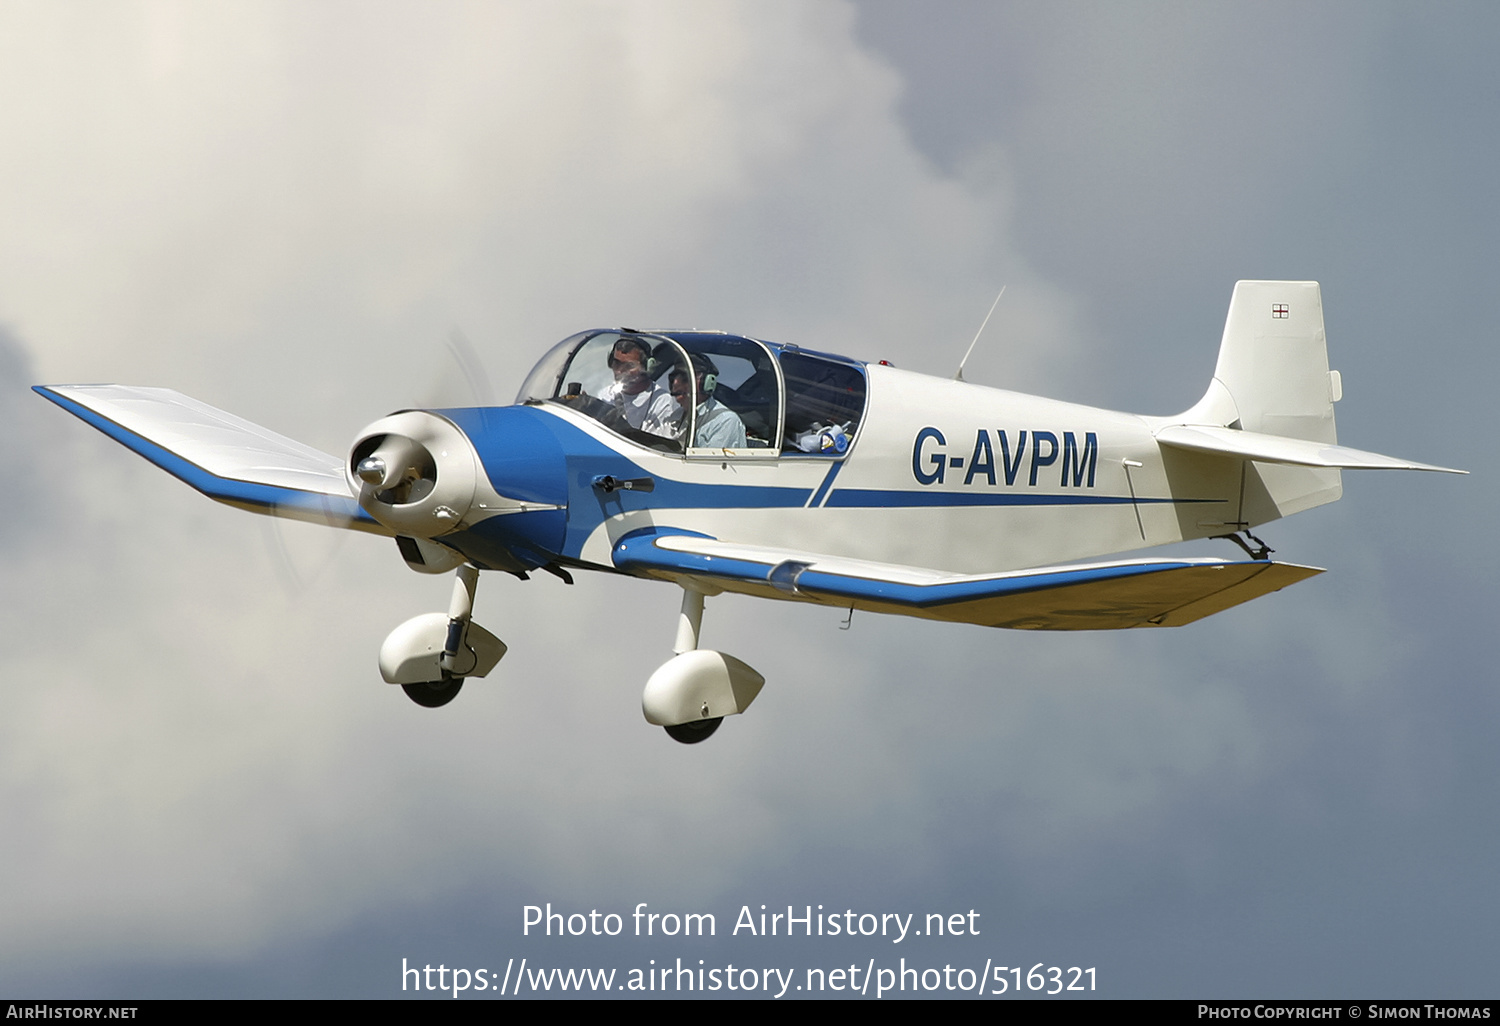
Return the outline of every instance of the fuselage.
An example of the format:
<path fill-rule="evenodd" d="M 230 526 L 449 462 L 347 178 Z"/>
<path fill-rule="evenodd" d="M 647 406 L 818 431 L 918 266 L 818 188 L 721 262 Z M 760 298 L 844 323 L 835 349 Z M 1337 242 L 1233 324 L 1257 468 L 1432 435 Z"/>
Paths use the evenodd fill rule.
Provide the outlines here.
<path fill-rule="evenodd" d="M 776 548 L 967 573 L 995 572 L 1080 559 L 1237 530 L 1248 523 L 1242 500 L 1241 462 L 1163 447 L 1152 436 L 1163 420 L 1062 402 L 726 336 L 661 333 L 646 338 L 682 341 L 691 355 L 695 340 L 709 339 L 720 364 L 735 358 L 729 344 L 763 348 L 762 381 L 742 380 L 718 393 L 752 425 L 745 448 L 717 449 L 677 445 L 609 426 L 609 416 L 572 377 L 572 366 L 522 391 L 551 392 L 512 407 L 434 411 L 466 435 L 482 472 L 473 507 L 458 529 L 436 539 L 482 564 L 504 570 L 555 563 L 610 569 L 612 543 L 640 527 L 670 528 Z M 805 424 L 792 423 L 800 398 L 783 369 L 792 365 L 805 380 L 826 360 L 834 381 L 848 394 L 845 448 L 806 452 Z M 604 488 L 605 480 L 647 482 L 649 488 Z"/>

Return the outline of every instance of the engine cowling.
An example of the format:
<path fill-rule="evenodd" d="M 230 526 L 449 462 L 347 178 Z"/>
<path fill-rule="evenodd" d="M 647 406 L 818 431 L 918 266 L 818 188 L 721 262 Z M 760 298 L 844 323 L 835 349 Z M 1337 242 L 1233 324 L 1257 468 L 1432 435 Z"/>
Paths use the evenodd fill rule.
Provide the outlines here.
<path fill-rule="evenodd" d="M 478 457 L 467 437 L 445 418 L 423 411 L 405 411 L 376 421 L 362 431 L 352 447 L 345 466 L 347 479 L 361 506 L 378 522 L 402 535 L 432 539 L 457 529 L 475 504 Z"/>

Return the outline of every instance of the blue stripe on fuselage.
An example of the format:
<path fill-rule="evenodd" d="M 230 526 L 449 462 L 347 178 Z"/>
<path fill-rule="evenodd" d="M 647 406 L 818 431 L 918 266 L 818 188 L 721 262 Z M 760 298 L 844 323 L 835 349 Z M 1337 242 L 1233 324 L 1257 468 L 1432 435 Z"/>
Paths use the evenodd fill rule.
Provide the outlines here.
<path fill-rule="evenodd" d="M 1160 498 L 1098 495 L 1015 492 L 989 493 L 864 489 L 846 489 L 834 490 L 824 505 L 828 507 L 851 508 L 961 507 L 986 506 L 1121 505 L 1130 504 L 1217 503 L 1225 500 L 1214 498 L 1180 499 L 1170 497 Z"/>
<path fill-rule="evenodd" d="M 483 522 L 491 531 L 526 537 L 529 560 L 544 550 L 572 559 L 580 559 L 585 543 L 605 520 L 624 513 L 647 510 L 786 509 L 807 507 L 870 508 L 958 508 L 980 506 L 1033 506 L 1149 504 L 1222 501 L 1217 499 L 1138 498 L 1077 494 L 983 493 L 923 490 L 834 488 L 834 482 L 847 459 L 834 462 L 817 488 L 705 483 L 675 480 L 650 472 L 625 453 L 634 446 L 624 440 L 618 450 L 541 405 L 435 410 L 456 424 L 471 439 L 496 493 L 519 500 L 567 506 L 563 538 L 555 540 L 554 526 L 536 532 L 523 525 L 531 517 L 543 529 L 542 513 L 513 514 Z M 653 476 L 654 491 L 617 490 L 606 494 L 592 483 L 604 475 L 623 480 Z M 689 473 L 693 463 L 672 456 L 673 465 Z"/>
<path fill-rule="evenodd" d="M 834 463 L 809 501 L 807 505 L 811 507 L 818 507 L 823 503 L 834 481 L 844 464 L 845 460 L 839 460 Z"/>
<path fill-rule="evenodd" d="M 567 507 L 564 537 L 546 542 L 523 528 L 521 521 L 503 526 L 494 521 L 540 517 L 538 513 L 510 514 L 485 521 L 492 529 L 526 533 L 533 549 L 540 547 L 572 559 L 580 559 L 585 542 L 606 519 L 628 512 L 667 509 L 741 509 L 792 508 L 804 506 L 813 490 L 806 488 L 685 482 L 651 474 L 641 464 L 543 407 L 523 406 L 434 410 L 454 423 L 471 439 L 494 491 L 506 497 Z M 654 490 L 648 493 L 621 489 L 606 494 L 592 483 L 602 475 L 624 480 L 653 476 Z"/>

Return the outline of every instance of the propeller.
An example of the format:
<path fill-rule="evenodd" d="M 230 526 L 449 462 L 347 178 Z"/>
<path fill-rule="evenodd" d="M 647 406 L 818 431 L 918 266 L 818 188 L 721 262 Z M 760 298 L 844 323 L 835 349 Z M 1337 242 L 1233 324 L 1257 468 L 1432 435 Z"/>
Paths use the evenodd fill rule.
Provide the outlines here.
<path fill-rule="evenodd" d="M 419 501 L 431 492 L 436 483 L 436 463 L 430 451 L 415 439 L 399 434 L 385 434 L 368 439 L 355 450 L 352 458 L 355 476 L 373 489 L 380 501 L 395 505 L 402 505 Z M 362 450 L 372 450 L 365 455 Z"/>
<path fill-rule="evenodd" d="M 481 357 L 460 329 L 454 328 L 444 342 L 448 359 L 441 362 L 438 371 L 423 394 L 422 408 L 433 409 L 472 406 L 497 406 L 495 393 Z"/>
<path fill-rule="evenodd" d="M 427 447 L 411 438 L 390 432 L 371 447 L 367 438 L 358 459 L 352 461 L 353 485 L 361 483 L 373 489 L 380 499 L 395 506 L 415 504 L 432 492 L 436 482 L 436 463 Z M 414 405 L 424 408 L 441 408 L 496 405 L 495 393 L 481 358 L 463 331 L 455 327 L 444 341 L 445 357 L 438 358 L 438 368 Z M 285 593 L 293 597 L 303 594 L 334 561 L 346 538 L 342 529 L 333 538 L 314 546 L 325 551 L 313 556 L 307 553 L 308 544 L 291 544 L 280 518 L 272 517 L 263 522 L 263 533 L 271 561 Z M 329 514 L 329 527 L 348 528 L 348 518 Z M 440 553 L 442 548 L 427 544 Z"/>

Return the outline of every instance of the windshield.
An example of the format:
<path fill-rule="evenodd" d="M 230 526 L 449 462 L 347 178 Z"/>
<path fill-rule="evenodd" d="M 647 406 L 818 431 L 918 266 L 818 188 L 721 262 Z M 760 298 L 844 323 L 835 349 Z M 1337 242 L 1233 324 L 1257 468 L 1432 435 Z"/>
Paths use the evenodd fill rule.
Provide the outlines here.
<path fill-rule="evenodd" d="M 674 342 L 647 334 L 616 331 L 583 332 L 563 341 L 544 356 L 524 383 L 518 401 L 555 401 L 584 413 L 615 432 L 639 444 L 667 452 L 683 452 L 684 408 L 670 391 L 670 376 L 688 365 L 686 356 Z"/>
<path fill-rule="evenodd" d="M 524 381 L 516 399 L 516 404 L 551 399 L 556 395 L 562 374 L 573 351 L 596 332 L 582 332 L 565 339 L 550 349 L 538 362 Z"/>

